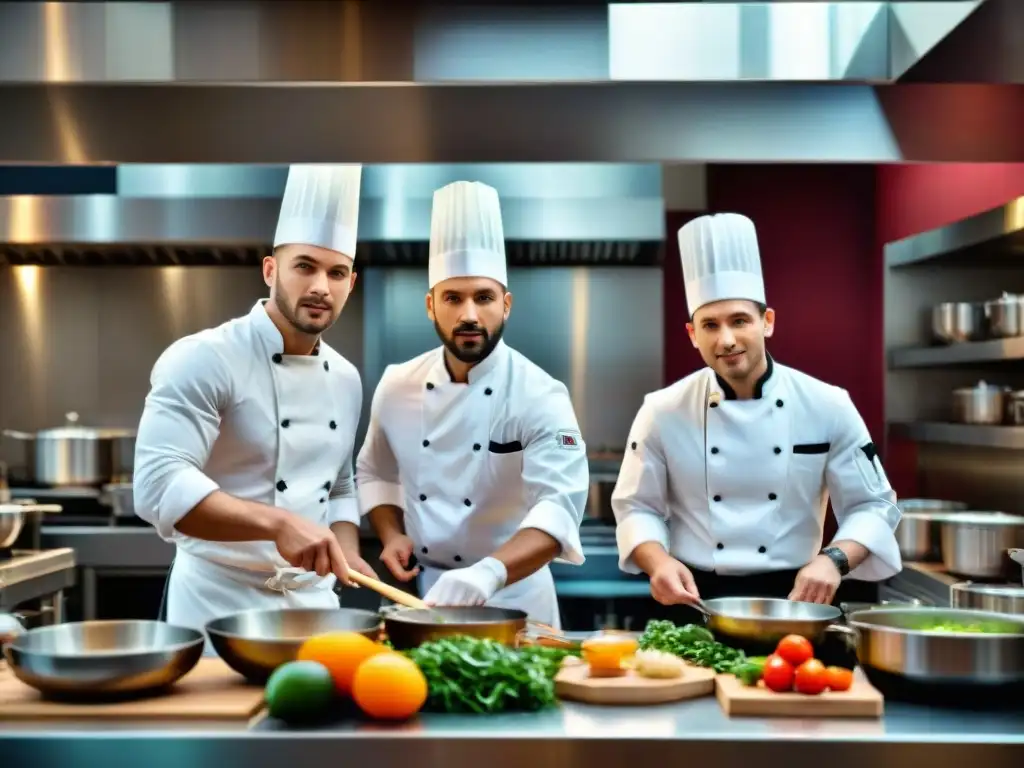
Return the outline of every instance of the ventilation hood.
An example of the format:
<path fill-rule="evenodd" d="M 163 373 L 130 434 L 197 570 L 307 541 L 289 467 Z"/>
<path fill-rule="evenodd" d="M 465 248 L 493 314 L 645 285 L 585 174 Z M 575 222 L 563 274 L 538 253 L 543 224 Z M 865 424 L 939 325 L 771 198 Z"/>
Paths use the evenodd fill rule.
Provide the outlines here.
<path fill-rule="evenodd" d="M 500 193 L 509 264 L 514 266 L 573 265 L 652 265 L 659 261 L 666 229 L 660 165 L 608 164 L 539 164 L 409 165 L 393 164 L 364 166 L 357 256 L 363 264 L 378 266 L 417 266 L 426 265 L 433 191 L 454 180 L 478 180 L 494 186 Z M 117 264 L 254 264 L 270 250 L 287 173 L 287 166 L 163 165 L 130 165 L 117 168 L 117 195 L 15 196 L 0 199 L 0 258 L 11 264 L 88 265 Z"/>
<path fill-rule="evenodd" d="M 1009 45 L 1016 0 L 905 2 L 738 2 L 476 5 L 419 3 L 398 15 L 389 3 L 290 0 L 283 2 L 193 0 L 177 2 L 0 2 L 0 109 L 9 119 L 0 133 L 0 163 L 219 163 L 362 162 L 366 163 L 587 162 L 975 162 L 1024 160 L 1024 106 L 1018 89 L 987 78 L 949 77 L 975 49 L 959 44 L 957 30 L 982 29 L 1004 43 L 982 52 L 1020 59 L 1020 46 Z M 998 116 L 964 126 L 963 116 L 984 109 Z M 938 57 L 952 58 L 954 66 L 930 67 Z"/>

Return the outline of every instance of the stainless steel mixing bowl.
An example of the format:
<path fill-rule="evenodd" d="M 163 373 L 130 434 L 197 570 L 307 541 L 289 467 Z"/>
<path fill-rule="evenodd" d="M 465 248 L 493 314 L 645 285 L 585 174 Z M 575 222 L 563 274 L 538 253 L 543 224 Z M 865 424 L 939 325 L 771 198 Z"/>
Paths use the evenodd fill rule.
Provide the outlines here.
<path fill-rule="evenodd" d="M 277 667 L 295 659 L 300 646 L 310 637 L 330 632 L 349 631 L 361 634 L 375 641 L 380 637 L 382 625 L 380 616 L 374 612 L 356 609 L 283 609 L 247 611 L 212 621 L 206 627 L 207 636 L 218 655 L 232 668 L 252 683 L 263 684 Z"/>
<path fill-rule="evenodd" d="M 158 690 L 175 683 L 195 667 L 202 655 L 205 640 L 201 632 L 155 621 L 90 621 L 49 626 L 29 630 L 4 646 L 4 654 L 16 677 L 47 696 L 63 698 L 81 698 L 137 695 Z"/>

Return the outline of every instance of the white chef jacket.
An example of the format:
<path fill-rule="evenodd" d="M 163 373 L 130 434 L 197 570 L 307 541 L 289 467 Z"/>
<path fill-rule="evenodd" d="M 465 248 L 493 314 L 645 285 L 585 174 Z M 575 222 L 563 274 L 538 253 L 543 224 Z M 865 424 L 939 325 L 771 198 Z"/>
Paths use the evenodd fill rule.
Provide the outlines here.
<path fill-rule="evenodd" d="M 155 363 L 136 442 L 134 497 L 137 515 L 154 525 L 162 538 L 177 544 L 177 554 L 168 589 L 168 621 L 201 629 L 208 620 L 251 608 L 299 606 L 337 608 L 333 576 L 315 580 L 303 590 L 287 597 L 264 586 L 277 567 L 288 567 L 272 542 L 210 542 L 187 536 L 174 529 L 175 523 L 218 488 L 237 497 L 283 508 L 326 526 L 340 521 L 360 522 L 353 480 L 354 437 L 362 404 L 361 379 L 355 367 L 321 340 L 312 356 L 283 355 L 283 338 L 264 308 L 263 299 L 245 316 L 181 339 L 171 345 Z"/>
<path fill-rule="evenodd" d="M 754 399 L 742 400 L 709 368 L 702 369 L 666 388 L 647 395 L 632 427 L 612 501 L 622 571 L 640 573 L 631 556 L 638 545 L 656 540 L 678 560 L 696 568 L 727 576 L 802 568 L 819 552 L 829 494 L 839 526 L 834 540 L 852 540 L 865 546 L 872 554 L 848 576 L 867 581 L 883 580 L 901 571 L 901 559 L 894 533 L 900 518 L 895 497 L 863 421 L 846 391 L 769 360 L 769 368 L 758 384 Z"/>
<path fill-rule="evenodd" d="M 467 383 L 452 382 L 440 347 L 402 364 L 387 366 L 374 395 L 368 432 L 356 464 L 357 488 L 363 514 L 384 503 L 403 508 L 406 532 L 416 545 L 415 555 L 423 568 L 420 590 L 425 594 L 444 570 L 469 566 L 492 554 L 520 529 L 533 528 L 546 532 L 561 544 L 560 560 L 574 564 L 585 562 L 579 533 L 589 489 L 589 469 L 585 446 L 566 387 L 501 341 L 490 355 L 470 370 Z M 501 589 L 488 604 L 523 610 L 536 620 L 559 627 L 558 609 L 550 570 L 545 567 L 526 579 Z"/>

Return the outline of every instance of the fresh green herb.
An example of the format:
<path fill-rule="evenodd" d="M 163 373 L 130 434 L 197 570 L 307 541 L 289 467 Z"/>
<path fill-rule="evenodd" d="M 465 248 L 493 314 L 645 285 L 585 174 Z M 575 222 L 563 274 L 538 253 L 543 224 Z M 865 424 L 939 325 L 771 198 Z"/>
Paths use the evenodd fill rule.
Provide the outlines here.
<path fill-rule="evenodd" d="M 765 657 L 749 657 L 736 663 L 729 671 L 737 677 L 743 685 L 748 686 L 756 685 L 762 679 L 765 662 Z"/>
<path fill-rule="evenodd" d="M 462 636 L 454 636 L 427 642 L 405 653 L 422 669 L 428 683 L 428 698 L 424 710 L 451 713 L 494 713 L 508 711 L 535 711 L 556 705 L 554 679 L 564 658 L 574 652 L 567 649 L 538 646 L 511 648 L 491 639 Z"/>
<path fill-rule="evenodd" d="M 651 620 L 647 625 L 639 640 L 639 647 L 644 650 L 652 649 L 672 653 L 697 666 L 710 668 L 719 673 L 731 673 L 735 667 L 746 659 L 744 653 L 716 641 L 712 633 L 704 627 L 691 624 L 678 626 L 670 621 Z"/>

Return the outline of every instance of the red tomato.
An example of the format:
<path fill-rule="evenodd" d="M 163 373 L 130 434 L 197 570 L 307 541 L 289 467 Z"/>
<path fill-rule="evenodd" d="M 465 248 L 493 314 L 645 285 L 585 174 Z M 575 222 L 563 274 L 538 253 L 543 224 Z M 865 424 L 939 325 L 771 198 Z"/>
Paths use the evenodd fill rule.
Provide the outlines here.
<path fill-rule="evenodd" d="M 828 688 L 833 691 L 847 691 L 851 687 L 853 680 L 853 673 L 851 670 L 834 666 L 830 666 L 826 671 Z"/>
<path fill-rule="evenodd" d="M 800 665 L 814 657 L 814 650 L 812 644 L 807 638 L 797 635 L 788 635 L 781 640 L 776 649 L 775 653 L 783 658 L 795 667 Z"/>
<path fill-rule="evenodd" d="M 794 668 L 790 663 L 780 656 L 773 654 L 766 658 L 762 673 L 762 679 L 766 687 L 775 692 L 788 692 L 792 690 L 794 675 Z"/>
<path fill-rule="evenodd" d="M 817 695 L 825 691 L 828 686 L 828 674 L 824 665 L 818 660 L 812 658 L 797 667 L 794 674 L 794 688 L 797 692 L 808 695 Z"/>

